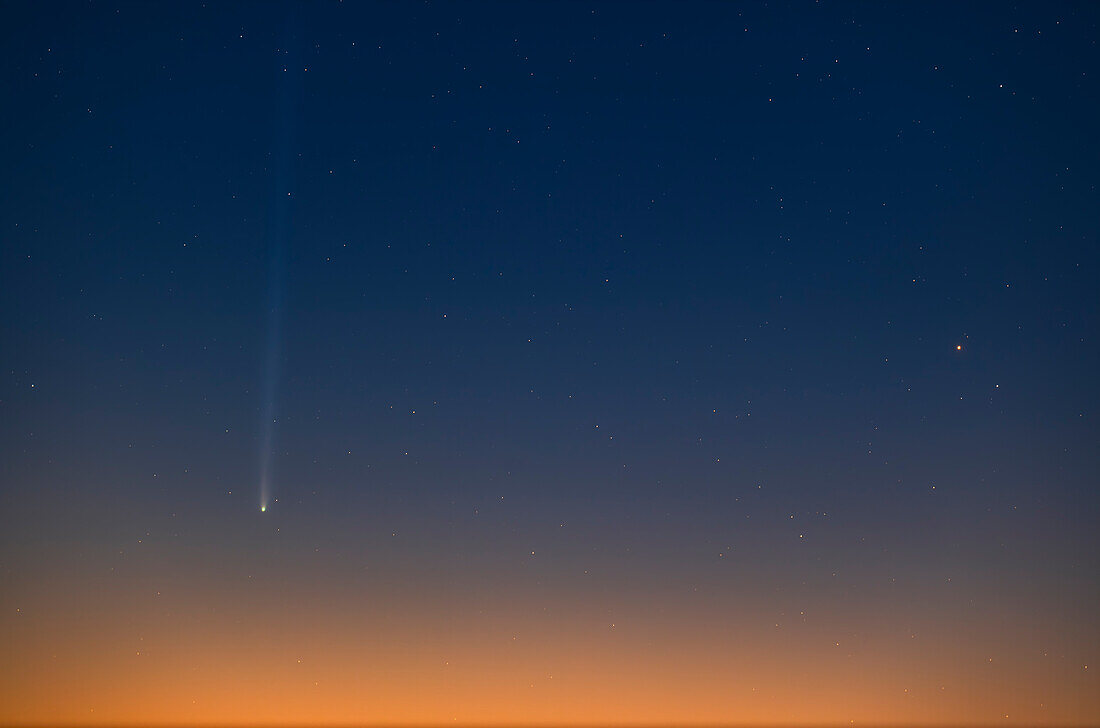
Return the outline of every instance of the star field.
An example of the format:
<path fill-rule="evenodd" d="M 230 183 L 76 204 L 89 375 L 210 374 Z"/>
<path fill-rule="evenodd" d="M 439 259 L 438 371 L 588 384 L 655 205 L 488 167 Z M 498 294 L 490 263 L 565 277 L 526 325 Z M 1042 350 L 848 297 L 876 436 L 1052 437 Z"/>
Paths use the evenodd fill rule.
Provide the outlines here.
<path fill-rule="evenodd" d="M 1095 725 L 1100 719 L 1097 381 L 1099 123 L 1097 7 L 1089 4 L 948 5 L 828 3 L 105 3 L 97 1 L 5 7 L 0 212 L 0 723 L 15 725 L 487 725 Z"/>

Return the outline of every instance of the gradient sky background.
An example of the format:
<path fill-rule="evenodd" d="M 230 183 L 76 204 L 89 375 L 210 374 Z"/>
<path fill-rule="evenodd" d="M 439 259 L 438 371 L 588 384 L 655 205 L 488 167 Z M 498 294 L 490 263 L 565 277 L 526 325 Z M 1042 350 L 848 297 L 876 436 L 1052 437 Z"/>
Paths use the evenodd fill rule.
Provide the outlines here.
<path fill-rule="evenodd" d="M 1099 342 L 1100 112 L 1097 4 L 473 4 L 12 2 L 0 9 L 3 105 L 0 115 L 0 723 L 400 723 L 787 722 L 1047 725 L 1100 723 Z M 272 498 L 259 512 L 265 462 Z"/>

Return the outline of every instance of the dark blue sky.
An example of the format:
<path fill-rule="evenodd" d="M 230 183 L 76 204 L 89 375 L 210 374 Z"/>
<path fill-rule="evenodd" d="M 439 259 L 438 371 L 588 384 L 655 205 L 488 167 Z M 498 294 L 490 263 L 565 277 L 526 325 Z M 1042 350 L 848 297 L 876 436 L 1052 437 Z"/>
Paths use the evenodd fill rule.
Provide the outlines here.
<path fill-rule="evenodd" d="M 1096 646 L 1097 560 L 1098 244 L 1098 9 L 1092 4 L 266 4 L 9 4 L 4 11 L 0 168 L 0 344 L 5 365 L 0 390 L 4 572 L 12 592 L 66 570 L 63 543 L 100 568 L 118 544 L 143 533 L 177 534 L 155 564 L 268 562 L 271 519 L 258 523 L 260 424 L 266 400 L 276 414 L 271 517 L 295 535 L 281 557 L 300 568 L 320 538 L 346 554 L 385 546 L 392 563 L 416 564 L 437 548 L 457 559 L 430 578 L 487 577 L 478 564 L 558 544 L 563 573 L 593 550 L 610 555 L 625 582 L 691 577 L 724 585 L 696 556 L 727 545 L 741 550 L 752 589 L 786 576 L 804 590 L 841 564 L 855 574 L 848 599 L 873 602 L 873 580 L 904 576 L 915 590 L 953 575 L 997 605 L 1017 596 L 1036 614 L 1069 613 L 1068 641 Z M 272 258 L 278 247 L 274 385 L 264 394 Z M 926 592 L 935 613 L 956 626 L 955 601 Z M 396 530 L 418 534 L 405 550 L 384 539 Z"/>

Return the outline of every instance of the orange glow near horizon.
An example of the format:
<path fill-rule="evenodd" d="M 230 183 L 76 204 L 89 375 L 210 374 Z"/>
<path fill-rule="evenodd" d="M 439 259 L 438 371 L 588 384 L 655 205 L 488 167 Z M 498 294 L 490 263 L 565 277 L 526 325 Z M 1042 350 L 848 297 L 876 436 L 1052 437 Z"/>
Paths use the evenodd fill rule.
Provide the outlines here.
<path fill-rule="evenodd" d="M 875 620 L 870 612 L 791 614 L 769 624 L 758 610 L 659 594 L 613 610 L 599 599 L 575 593 L 540 603 L 524 594 L 470 595 L 449 602 L 393 602 L 367 596 L 341 602 L 338 594 L 315 594 L 266 609 L 227 590 L 215 595 L 118 594 L 81 604 L 55 595 L 34 609 L 5 609 L 0 720 L 5 724 L 192 724 L 250 725 L 545 724 L 761 724 L 1085 725 L 1098 711 L 1087 668 L 1035 652 L 1025 623 L 1018 623 L 1013 645 L 998 641 L 997 632 L 976 622 L 966 627 L 969 640 L 988 645 L 989 657 L 977 665 L 974 653 L 953 646 L 961 635 L 901 631 L 888 619 Z M 826 633 L 852 635 L 838 643 Z"/>

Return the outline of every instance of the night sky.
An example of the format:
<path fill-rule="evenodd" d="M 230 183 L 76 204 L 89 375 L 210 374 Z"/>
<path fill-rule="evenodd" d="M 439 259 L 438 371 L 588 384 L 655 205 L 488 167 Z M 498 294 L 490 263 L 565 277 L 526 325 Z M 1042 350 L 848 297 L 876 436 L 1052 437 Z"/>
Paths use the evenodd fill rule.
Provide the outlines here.
<path fill-rule="evenodd" d="M 0 724 L 582 724 L 1095 725 L 1100 723 L 1100 193 L 1100 6 L 1092 4 L 774 3 L 4 3 L 0 22 Z"/>

